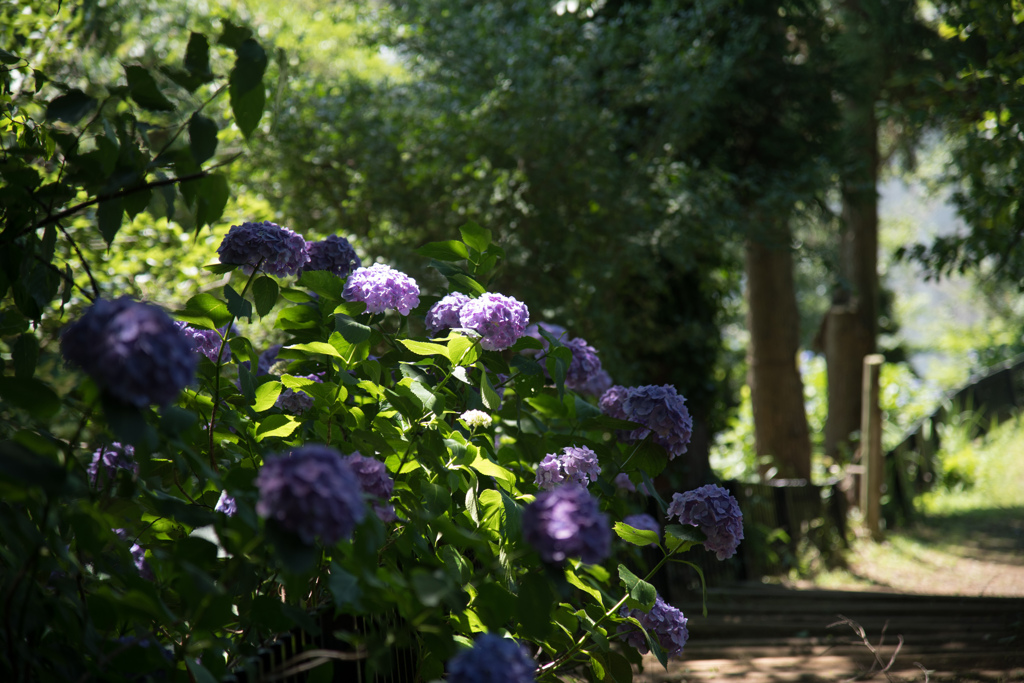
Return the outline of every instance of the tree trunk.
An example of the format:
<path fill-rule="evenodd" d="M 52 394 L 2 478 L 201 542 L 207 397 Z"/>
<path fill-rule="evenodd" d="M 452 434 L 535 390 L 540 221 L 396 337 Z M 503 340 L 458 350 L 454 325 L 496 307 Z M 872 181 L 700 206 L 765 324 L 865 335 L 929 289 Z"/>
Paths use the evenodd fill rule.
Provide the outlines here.
<path fill-rule="evenodd" d="M 756 454 L 770 456 L 778 478 L 810 478 L 810 444 L 802 382 L 797 365 L 799 345 L 799 321 L 793 277 L 793 266 L 788 227 L 782 226 L 775 230 L 771 242 L 750 238 L 745 245 L 745 267 L 747 283 L 749 345 L 748 350 L 748 383 L 750 388 L 754 425 Z"/>

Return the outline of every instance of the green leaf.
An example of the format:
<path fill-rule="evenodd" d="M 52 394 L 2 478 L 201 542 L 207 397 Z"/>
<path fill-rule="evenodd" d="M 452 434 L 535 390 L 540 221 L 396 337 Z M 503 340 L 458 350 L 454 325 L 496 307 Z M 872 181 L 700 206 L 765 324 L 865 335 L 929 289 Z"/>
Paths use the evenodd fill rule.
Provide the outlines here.
<path fill-rule="evenodd" d="M 452 332 L 447 339 L 448 359 L 455 365 L 471 365 L 479 358 L 480 352 L 480 346 L 468 337 L 459 333 Z"/>
<path fill-rule="evenodd" d="M 495 411 L 500 409 L 501 402 L 498 395 L 490 383 L 486 369 L 481 365 L 480 369 L 481 373 L 481 382 L 480 389 L 484 405 L 489 409 Z"/>
<path fill-rule="evenodd" d="M 257 41 L 251 38 L 247 38 L 235 48 L 236 58 L 235 64 L 229 77 L 229 87 L 239 94 L 243 94 L 254 88 L 262 87 L 262 81 L 268 62 L 268 58 L 264 49 Z"/>
<path fill-rule="evenodd" d="M 233 90 L 229 90 L 230 98 L 230 103 L 236 124 L 244 136 L 248 138 L 256 128 L 263 114 L 266 100 L 264 87 L 261 85 L 244 93 L 237 94 Z"/>
<path fill-rule="evenodd" d="M 204 265 L 203 269 L 215 274 L 221 274 L 230 272 L 242 266 L 242 264 L 213 263 Z"/>
<path fill-rule="evenodd" d="M 526 639 L 541 642 L 545 640 L 552 629 L 553 624 L 550 617 L 552 608 L 556 603 L 556 597 L 552 588 L 551 581 L 541 572 L 529 572 L 520 578 L 518 586 L 515 617 L 520 626 L 520 635 Z"/>
<path fill-rule="evenodd" d="M 227 179 L 223 174 L 213 173 L 194 182 L 198 199 L 195 217 L 197 227 L 212 225 L 220 220 L 230 196 L 230 191 Z"/>
<path fill-rule="evenodd" d="M 46 120 L 57 120 L 73 125 L 77 123 L 95 108 L 97 101 L 78 89 L 71 89 L 64 94 L 53 99 L 47 105 L 45 113 Z"/>
<path fill-rule="evenodd" d="M 694 526 L 674 525 L 668 525 L 665 527 L 666 547 L 670 553 L 680 552 L 684 552 L 696 545 L 700 545 L 706 541 L 706 536 L 699 528 Z"/>
<path fill-rule="evenodd" d="M 257 313 L 261 318 L 266 316 L 272 309 L 278 300 L 279 288 L 277 282 L 271 278 L 265 275 L 257 278 L 253 283 L 253 296 Z"/>
<path fill-rule="evenodd" d="M 335 606 L 339 608 L 359 608 L 361 593 L 357 577 L 346 571 L 336 562 L 332 562 L 328 579 L 328 586 L 334 599 Z"/>
<path fill-rule="evenodd" d="M 237 26 L 227 19 L 221 18 L 222 32 L 218 39 L 218 43 L 232 49 L 238 49 L 242 42 L 252 37 L 252 30 L 246 27 Z"/>
<path fill-rule="evenodd" d="M 302 271 L 297 281 L 298 285 L 307 288 L 322 298 L 332 301 L 342 301 L 342 294 L 345 284 L 345 280 L 326 270 Z"/>
<path fill-rule="evenodd" d="M 124 213 L 122 199 L 119 197 L 106 200 L 100 202 L 97 208 L 97 220 L 99 231 L 109 247 L 115 238 L 121 227 Z"/>
<path fill-rule="evenodd" d="M 139 187 L 129 192 L 122 197 L 123 207 L 130 220 L 134 218 L 148 207 L 153 195 L 152 189 L 147 187 Z"/>
<path fill-rule="evenodd" d="M 464 243 L 482 253 L 486 251 L 492 240 L 492 236 L 490 231 L 483 228 L 475 222 L 470 221 L 459 229 Z"/>
<path fill-rule="evenodd" d="M 280 414 L 275 414 L 267 417 L 262 421 L 256 431 L 256 440 L 260 441 L 268 437 L 277 437 L 284 438 L 290 436 L 298 427 L 300 423 L 292 416 Z"/>
<path fill-rule="evenodd" d="M 477 295 L 486 293 L 487 290 L 478 282 L 474 279 L 462 273 L 451 275 L 450 279 L 455 282 L 461 285 L 468 290 L 477 294 Z"/>
<path fill-rule="evenodd" d="M 7 65 L 15 64 L 21 61 L 21 57 L 4 49 L 0 49 L 0 63 Z"/>
<path fill-rule="evenodd" d="M 57 394 L 48 386 L 38 379 L 30 378 L 6 377 L 0 377 L 0 396 L 11 405 L 25 410 L 34 417 L 41 420 L 49 420 L 60 410 L 61 402 Z"/>
<path fill-rule="evenodd" d="M 615 533 L 626 542 L 639 546 L 658 545 L 660 541 L 658 534 L 654 531 L 637 529 L 622 522 L 616 522 L 614 526 Z"/>
<path fill-rule="evenodd" d="M 630 599 L 632 599 L 639 609 L 646 611 L 651 610 L 656 602 L 657 592 L 653 585 L 641 579 L 635 575 L 621 563 L 618 567 L 619 577 L 629 594 Z"/>
<path fill-rule="evenodd" d="M 326 355 L 335 358 L 344 359 L 334 346 L 326 342 L 309 342 L 307 343 L 294 344 L 284 348 L 302 351 L 309 353 L 320 354 Z"/>
<path fill-rule="evenodd" d="M 255 412 L 262 412 L 268 410 L 274 406 L 283 389 L 282 383 L 278 381 L 269 381 L 258 386 L 255 391 L 255 400 L 252 407 Z"/>
<path fill-rule="evenodd" d="M 192 157 L 196 164 L 200 165 L 215 154 L 218 143 L 218 125 L 211 119 L 201 115 L 197 112 L 190 117 L 188 128 Z"/>
<path fill-rule="evenodd" d="M 251 302 L 245 299 L 230 285 L 224 285 L 224 294 L 227 301 L 227 308 L 230 314 L 238 319 L 245 318 L 251 320 L 253 312 Z"/>
<path fill-rule="evenodd" d="M 440 261 L 458 261 L 468 259 L 468 251 L 463 243 L 455 240 L 428 243 L 415 250 L 415 253 L 424 257 L 436 259 Z"/>
<path fill-rule="evenodd" d="M 335 329 L 345 340 L 351 344 L 359 344 L 366 341 L 372 335 L 372 329 L 368 326 L 361 323 L 346 315 L 336 313 L 334 318 L 335 320 Z"/>
<path fill-rule="evenodd" d="M 191 32 L 183 62 L 186 69 L 192 74 L 201 78 L 205 81 L 212 80 L 213 76 L 210 66 L 209 55 L 209 43 L 207 37 L 201 33 Z"/>
<path fill-rule="evenodd" d="M 399 343 L 413 353 L 420 356 L 435 356 L 448 357 L 448 348 L 440 344 L 404 339 L 398 339 Z"/>
<path fill-rule="evenodd" d="M 160 90 L 152 74 L 142 66 L 134 65 L 124 67 L 130 97 L 141 107 L 155 111 L 174 111 L 174 106 L 164 95 Z"/>
<path fill-rule="evenodd" d="M 184 313 L 208 318 L 214 328 L 220 328 L 232 322 L 232 315 L 226 303 L 206 292 L 195 295 L 187 301 Z"/>
<path fill-rule="evenodd" d="M 507 490 L 512 490 L 515 485 L 516 481 L 515 475 L 511 472 L 503 467 L 487 459 L 478 451 L 475 459 L 469 463 L 469 467 L 479 473 L 484 475 L 493 477 L 498 481 L 504 484 Z"/>
<path fill-rule="evenodd" d="M 190 674 L 190 678 L 197 683 L 218 683 L 218 679 L 209 672 L 204 666 L 194 659 L 185 659 L 187 667 Z"/>
<path fill-rule="evenodd" d="M 603 608 L 604 605 L 602 595 L 597 589 L 584 583 L 576 574 L 572 568 L 567 566 L 564 573 L 566 579 L 569 584 L 586 593 L 592 597 L 596 601 L 597 605 Z"/>
<path fill-rule="evenodd" d="M 40 348 L 38 340 L 34 334 L 29 331 L 20 335 L 15 342 L 11 351 L 16 379 L 31 379 L 35 371 L 40 352 Z"/>
<path fill-rule="evenodd" d="M 633 679 L 633 668 L 629 661 L 621 654 L 615 651 L 610 651 L 604 654 L 607 664 L 607 668 L 612 678 L 615 683 L 632 683 Z"/>

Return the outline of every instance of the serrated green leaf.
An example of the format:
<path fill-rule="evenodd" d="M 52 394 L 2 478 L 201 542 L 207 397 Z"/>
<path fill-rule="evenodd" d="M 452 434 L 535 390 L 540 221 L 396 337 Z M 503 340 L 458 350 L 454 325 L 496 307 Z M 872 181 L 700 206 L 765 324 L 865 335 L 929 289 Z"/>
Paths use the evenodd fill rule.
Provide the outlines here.
<path fill-rule="evenodd" d="M 238 319 L 245 318 L 251 320 L 253 311 L 251 302 L 245 299 L 230 285 L 225 285 L 223 290 L 227 303 L 227 308 L 230 314 Z"/>
<path fill-rule="evenodd" d="M 591 596 L 602 609 L 604 605 L 602 595 L 597 589 L 584 583 L 576 574 L 574 570 L 570 567 L 566 567 L 565 572 L 565 577 L 568 583 Z"/>
<path fill-rule="evenodd" d="M 462 273 L 458 273 L 450 276 L 451 280 L 461 285 L 470 291 L 478 295 L 486 293 L 487 290 L 478 282 L 469 276 Z"/>
<path fill-rule="evenodd" d="M 209 43 L 207 37 L 201 33 L 191 32 L 183 61 L 184 67 L 192 74 L 206 80 L 212 79 L 213 75 L 210 67 L 209 54 Z"/>
<path fill-rule="evenodd" d="M 253 292 L 253 296 L 257 313 L 261 318 L 266 316 L 272 310 L 278 299 L 279 289 L 277 282 L 271 278 L 265 275 L 257 278 L 252 284 Z"/>
<path fill-rule="evenodd" d="M 372 333 L 372 329 L 368 326 L 361 323 L 346 315 L 335 313 L 335 330 L 342 335 L 346 341 L 352 344 L 359 344 L 364 342 L 369 339 Z"/>
<path fill-rule="evenodd" d="M 281 382 L 277 381 L 270 381 L 257 386 L 255 392 L 255 400 L 252 407 L 255 412 L 262 412 L 268 410 L 274 406 L 283 389 Z"/>
<path fill-rule="evenodd" d="M 671 553 L 688 551 L 693 546 L 701 544 L 706 540 L 706 536 L 698 527 L 678 525 L 667 525 L 665 528 L 665 540 L 667 550 Z"/>
<path fill-rule="evenodd" d="M 416 254 L 441 261 L 458 261 L 468 259 L 468 251 L 463 243 L 455 240 L 428 243 L 415 250 Z"/>
<path fill-rule="evenodd" d="M 278 437 L 283 438 L 291 435 L 298 427 L 300 423 L 293 417 L 289 415 L 276 414 L 267 416 L 260 424 L 256 431 L 256 440 L 260 441 L 268 437 Z"/>
<path fill-rule="evenodd" d="M 58 120 L 72 125 L 76 124 L 96 107 L 97 101 L 78 89 L 72 89 L 48 102 L 44 116 L 48 120 Z"/>
<path fill-rule="evenodd" d="M 203 266 L 203 269 L 215 274 L 221 274 L 229 272 L 241 267 L 243 265 L 241 264 L 212 263 L 214 264 L 208 264 Z"/>
<path fill-rule="evenodd" d="M 194 182 L 196 191 L 197 200 L 195 216 L 197 227 L 215 224 L 222 216 L 230 196 L 230 191 L 227 179 L 224 175 L 217 173 L 212 173 Z"/>
<path fill-rule="evenodd" d="M 307 288 L 320 297 L 332 301 L 342 301 L 342 294 L 346 281 L 329 271 L 323 270 L 302 271 L 297 281 L 298 285 Z"/>
<path fill-rule="evenodd" d="M 21 57 L 4 49 L 0 49 L 0 63 L 7 65 L 15 64 L 21 61 Z"/>
<path fill-rule="evenodd" d="M 236 93 L 229 89 L 229 100 L 236 125 L 247 139 L 257 127 L 262 117 L 266 101 L 265 90 L 262 84 L 244 93 Z"/>
<path fill-rule="evenodd" d="M 618 571 L 620 579 L 627 590 L 631 599 L 644 611 L 648 611 L 653 608 L 657 598 L 657 592 L 654 586 L 638 577 L 622 564 L 618 564 Z"/>
<path fill-rule="evenodd" d="M 333 345 L 325 342 L 309 342 L 305 343 L 295 344 L 284 348 L 326 355 L 335 358 L 344 359 L 338 351 Z"/>
<path fill-rule="evenodd" d="M 200 165 L 215 154 L 218 143 L 218 125 L 211 119 L 201 115 L 197 112 L 190 117 L 188 131 L 192 156 L 196 164 Z"/>
<path fill-rule="evenodd" d="M 435 356 L 448 357 L 448 348 L 440 344 L 404 339 L 398 339 L 399 343 L 413 353 L 420 356 Z"/>
<path fill-rule="evenodd" d="M 490 231 L 483 228 L 475 222 L 471 221 L 461 227 L 460 231 L 463 241 L 467 245 L 482 253 L 486 251 L 492 240 L 492 236 Z"/>
<path fill-rule="evenodd" d="M 111 198 L 100 202 L 97 208 L 97 222 L 100 233 L 106 242 L 108 246 L 113 242 L 122 225 L 124 211 L 121 197 Z"/>
<path fill-rule="evenodd" d="M 205 317 L 211 321 L 214 328 L 223 327 L 231 322 L 232 316 L 225 302 L 206 292 L 195 295 L 189 299 L 186 305 L 184 313 Z"/>
<path fill-rule="evenodd" d="M 480 369 L 481 375 L 481 381 L 480 385 L 481 395 L 485 407 L 493 411 L 499 410 L 501 403 L 499 396 L 490 383 L 486 369 L 481 365 Z"/>
<path fill-rule="evenodd" d="M 153 76 L 146 68 L 136 65 L 125 66 L 125 72 L 129 95 L 140 107 L 155 111 L 174 111 L 174 106 L 164 95 L 160 90 Z"/>
<path fill-rule="evenodd" d="M 515 486 L 516 479 L 514 474 L 500 465 L 491 461 L 484 457 L 481 453 L 477 452 L 476 457 L 469 463 L 469 467 L 479 473 L 487 476 L 491 476 L 504 485 L 509 491 Z"/>
<path fill-rule="evenodd" d="M 655 531 L 637 529 L 622 522 L 616 522 L 614 526 L 615 533 L 626 542 L 639 546 L 658 545 L 660 540 L 658 535 Z"/>
<path fill-rule="evenodd" d="M 24 409 L 35 418 L 42 420 L 47 420 L 51 418 L 60 410 L 61 404 L 59 397 L 51 388 L 39 380 L 32 378 L 0 377 L 0 396 L 11 405 Z"/>

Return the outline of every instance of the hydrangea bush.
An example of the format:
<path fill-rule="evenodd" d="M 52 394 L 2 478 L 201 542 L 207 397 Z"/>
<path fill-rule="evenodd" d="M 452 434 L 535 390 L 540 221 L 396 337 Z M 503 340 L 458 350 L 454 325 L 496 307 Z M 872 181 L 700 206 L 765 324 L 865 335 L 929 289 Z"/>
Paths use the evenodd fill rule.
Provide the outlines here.
<path fill-rule="evenodd" d="M 513 297 L 483 287 L 504 253 L 473 223 L 462 228 L 462 240 L 423 246 L 453 290 L 422 294 L 414 278 L 381 263 L 362 268 L 347 242 L 325 240 L 315 249 L 291 231 L 269 223 L 245 223 L 228 230 L 211 273 L 228 277 L 227 284 L 195 296 L 172 317 L 158 305 L 124 298 L 68 308 L 58 350 L 64 360 L 51 389 L 59 404 L 22 408 L 17 432 L 5 431 L 0 472 L 5 546 L 20 549 L 25 571 L 2 586 L 9 612 L 4 662 L 34 680 L 135 680 L 139 670 L 118 663 L 145 642 L 160 648 L 144 662 L 174 681 L 219 681 L 291 628 L 315 628 L 311 614 L 388 615 L 391 626 L 360 641 L 370 667 L 386 668 L 391 648 L 403 648 L 416 658 L 418 680 L 549 682 L 567 676 L 623 683 L 648 649 L 661 660 L 685 653 L 686 618 L 658 595 L 649 578 L 700 543 L 723 558 L 734 552 L 743 530 L 736 502 L 717 486 L 676 494 L 667 509 L 651 484 L 672 458 L 684 455 L 692 424 L 675 387 L 613 387 L 592 346 L 548 322 L 528 332 L 530 309 Z M 660 521 L 650 515 L 652 502 L 660 503 Z"/>

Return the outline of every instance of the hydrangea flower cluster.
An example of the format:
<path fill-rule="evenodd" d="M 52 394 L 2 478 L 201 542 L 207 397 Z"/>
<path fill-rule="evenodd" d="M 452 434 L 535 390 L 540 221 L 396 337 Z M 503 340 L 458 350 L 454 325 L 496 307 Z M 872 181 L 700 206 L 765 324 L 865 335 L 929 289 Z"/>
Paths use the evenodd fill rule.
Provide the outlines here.
<path fill-rule="evenodd" d="M 723 560 L 733 556 L 740 542 L 744 537 L 741 511 L 737 500 L 723 487 L 714 484 L 710 484 L 684 493 L 675 493 L 666 513 L 668 517 L 677 517 L 681 524 L 696 526 L 706 535 L 707 539 L 704 543 L 705 549 L 716 554 L 717 559 Z"/>
<path fill-rule="evenodd" d="M 300 414 L 313 406 L 314 402 L 314 398 L 300 390 L 295 390 L 288 388 L 284 388 L 274 405 L 287 413 L 294 415 Z M 294 375 L 298 378 L 307 379 L 320 383 L 324 382 L 321 374 L 310 374 L 308 375 Z"/>
<path fill-rule="evenodd" d="M 130 550 L 134 565 L 142 578 L 152 582 L 155 578 L 151 568 L 145 558 L 145 549 L 133 540 Z M 123 541 L 127 541 L 129 537 L 126 529 L 113 529 L 115 535 Z"/>
<path fill-rule="evenodd" d="M 394 483 L 384 463 L 374 458 L 364 456 L 357 452 L 343 458 L 345 462 L 356 475 L 359 480 L 362 492 L 371 499 L 371 504 L 378 517 L 385 523 L 393 522 L 397 520 L 394 508 L 389 502 L 393 492 Z"/>
<path fill-rule="evenodd" d="M 621 520 L 626 524 L 636 529 L 652 531 L 661 536 L 661 528 L 657 521 L 652 515 L 644 513 L 628 515 Z M 655 542 L 649 545 L 657 545 Z"/>
<path fill-rule="evenodd" d="M 653 442 L 663 447 L 668 454 L 670 460 L 686 452 L 692 433 L 692 419 L 685 405 L 685 398 L 679 395 L 671 385 L 651 385 L 625 388 L 614 386 L 604 393 L 599 401 L 602 411 L 609 416 L 638 423 L 643 427 L 619 434 L 626 443 L 634 443 L 642 440 L 650 435 Z"/>
<path fill-rule="evenodd" d="M 336 449 L 321 445 L 308 445 L 296 449 L 288 454 L 266 459 L 255 480 L 259 493 L 256 511 L 263 518 L 276 522 L 283 530 L 296 535 L 305 543 L 311 545 L 318 536 L 325 544 L 332 545 L 342 539 L 349 538 L 366 513 L 359 479 Z"/>
<path fill-rule="evenodd" d="M 189 340 L 194 351 L 204 355 L 212 362 L 216 364 L 218 353 L 221 353 L 221 358 L 223 363 L 229 362 L 231 355 L 230 345 L 222 344 L 222 336 L 213 330 L 195 328 L 182 321 L 176 321 L 176 325 Z"/>
<path fill-rule="evenodd" d="M 237 502 L 235 498 L 229 494 L 223 489 L 214 508 L 215 511 L 223 513 L 228 516 L 234 516 L 237 512 Z"/>
<path fill-rule="evenodd" d="M 535 677 L 536 663 L 517 642 L 494 634 L 486 633 L 479 636 L 472 647 L 460 651 L 448 663 L 448 671 L 447 682 L 452 683 L 534 683 Z"/>
<path fill-rule="evenodd" d="M 560 454 L 547 454 L 536 469 L 535 483 L 543 490 L 550 490 L 563 483 L 570 482 L 586 488 L 591 481 L 595 481 L 601 470 L 595 451 L 585 447 L 566 447 Z"/>
<path fill-rule="evenodd" d="M 134 476 L 138 474 L 139 468 L 134 459 L 134 449 L 131 445 L 114 442 L 107 446 L 100 447 L 93 453 L 91 462 L 87 467 L 87 473 L 90 484 L 94 486 L 101 486 L 101 465 L 105 476 L 105 481 L 112 482 L 116 476 L 117 471 L 121 469 L 130 470 Z"/>
<path fill-rule="evenodd" d="M 525 328 L 529 321 L 529 312 L 526 305 L 512 297 L 494 293 L 484 293 L 479 298 L 473 299 L 463 305 L 460 311 L 460 326 L 474 331 L 481 336 L 481 346 L 487 350 L 503 350 L 512 346 L 524 333 Z"/>
<path fill-rule="evenodd" d="M 445 296 L 432 306 L 425 317 L 425 327 L 430 336 L 435 337 L 445 330 L 460 327 L 460 312 L 463 306 L 472 299 L 461 292 L 454 292 Z"/>
<path fill-rule="evenodd" d="M 529 336 L 534 338 L 541 342 L 543 346 L 543 351 L 547 351 L 551 343 L 545 338 L 541 332 L 542 330 L 552 337 L 564 343 L 568 338 L 568 331 L 563 327 L 554 323 L 542 322 L 538 322 L 527 326 L 524 331 L 524 336 Z M 527 349 L 522 352 L 528 355 L 533 355 L 539 352 L 535 349 Z"/>
<path fill-rule="evenodd" d="M 657 595 L 655 603 L 651 610 L 646 612 L 637 608 L 630 609 L 623 607 L 620 612 L 621 617 L 632 617 L 638 620 L 648 632 L 651 632 L 669 657 L 680 655 L 688 639 L 687 619 L 680 610 L 666 603 L 661 597 Z M 645 635 L 629 622 L 618 626 L 618 636 L 645 655 L 649 650 Z"/>
<path fill-rule="evenodd" d="M 167 313 L 155 305 L 139 302 L 126 296 L 113 300 L 99 299 L 76 321 L 65 329 L 61 337 L 61 352 L 68 362 L 81 368 L 112 396 L 123 402 L 140 407 L 152 404 L 167 405 L 174 401 L 182 390 L 194 377 L 197 361 L 190 342 Z"/>
<path fill-rule="evenodd" d="M 349 276 L 342 295 L 345 300 L 351 302 L 362 302 L 366 304 L 366 311 L 372 314 L 381 313 L 388 309 L 395 309 L 402 315 L 408 315 L 412 309 L 419 305 L 419 289 L 415 280 L 409 276 L 382 263 L 376 263 L 369 267 L 360 267 Z"/>
<path fill-rule="evenodd" d="M 306 249 L 306 242 L 302 237 L 291 230 L 268 221 L 262 222 L 245 222 L 240 225 L 233 225 L 218 248 L 218 252 L 221 263 L 228 264 L 241 265 L 244 273 L 251 274 L 257 268 L 264 272 L 282 277 L 296 275 L 302 267 L 311 261 Z"/>
<path fill-rule="evenodd" d="M 618 489 L 634 493 L 638 491 L 644 495 L 649 496 L 650 493 L 645 483 L 641 483 L 639 487 L 634 484 L 626 473 L 619 473 L 613 480 Z"/>
<path fill-rule="evenodd" d="M 487 428 L 492 424 L 493 420 L 488 413 L 478 410 L 472 409 L 462 413 L 460 417 L 470 429 Z"/>
<path fill-rule="evenodd" d="M 282 347 L 281 343 L 270 346 L 259 355 L 257 362 L 257 376 L 269 374 L 271 369 L 277 361 L 277 355 Z"/>
<path fill-rule="evenodd" d="M 584 395 L 601 396 L 612 384 L 610 376 L 604 371 L 596 349 L 589 345 L 583 338 L 576 338 L 568 340 L 565 345 L 572 353 L 572 359 L 566 375 L 565 386 Z"/>
<path fill-rule="evenodd" d="M 582 487 L 574 484 L 567 484 L 551 490 L 539 492 L 534 502 L 524 508 L 522 519 L 523 537 L 539 554 L 544 561 L 549 563 L 560 562 L 570 557 L 576 557 L 587 563 L 596 564 L 608 557 L 611 551 L 611 531 L 607 516 L 600 512 L 597 500 Z"/>
<path fill-rule="evenodd" d="M 309 260 L 300 270 L 304 272 L 320 270 L 331 272 L 339 277 L 345 278 L 354 270 L 361 267 L 361 260 L 347 239 L 336 235 L 331 235 L 323 240 L 315 242 L 306 242 L 305 245 Z"/>

